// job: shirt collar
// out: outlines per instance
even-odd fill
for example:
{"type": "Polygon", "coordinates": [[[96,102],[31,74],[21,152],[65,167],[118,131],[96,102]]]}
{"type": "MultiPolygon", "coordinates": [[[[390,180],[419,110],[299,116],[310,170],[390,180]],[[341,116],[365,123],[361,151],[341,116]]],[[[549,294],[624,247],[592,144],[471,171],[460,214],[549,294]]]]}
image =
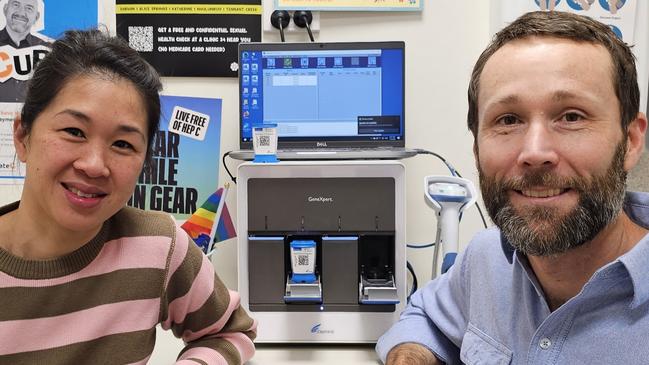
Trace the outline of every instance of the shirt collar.
{"type": "MultiPolygon", "coordinates": [[[[635,245],[633,249],[620,257],[619,260],[625,267],[632,281],[634,290],[634,297],[631,306],[632,309],[637,307],[649,300],[649,269],[649,233],[635,245]]],[[[644,227],[649,229],[649,194],[640,192],[627,192],[625,199],[624,210],[631,220],[644,227]]]]}
{"type": "Polygon", "coordinates": [[[501,232],[500,235],[501,247],[506,258],[509,264],[518,265],[523,269],[528,279],[532,284],[535,290],[540,297],[544,297],[543,291],[540,284],[536,278],[536,276],[528,261],[526,256],[512,246],[501,232]]]}
{"type": "MultiPolygon", "coordinates": [[[[630,305],[630,309],[635,309],[649,300],[649,268],[649,234],[648,234],[636,244],[634,248],[614,261],[609,265],[613,264],[617,261],[622,264],[627,271],[632,283],[634,292],[633,300],[630,305]]],[[[514,249],[503,236],[501,240],[503,250],[509,262],[512,263],[515,261],[522,267],[527,275],[528,279],[534,287],[538,295],[542,296],[543,292],[530,265],[525,255],[514,249]]]]}
{"type": "Polygon", "coordinates": [[[631,309],[636,308],[649,300],[649,276],[649,233],[644,238],[637,243],[633,249],[620,257],[619,260],[627,270],[632,282],[634,290],[634,298],[630,305],[631,309]]]}

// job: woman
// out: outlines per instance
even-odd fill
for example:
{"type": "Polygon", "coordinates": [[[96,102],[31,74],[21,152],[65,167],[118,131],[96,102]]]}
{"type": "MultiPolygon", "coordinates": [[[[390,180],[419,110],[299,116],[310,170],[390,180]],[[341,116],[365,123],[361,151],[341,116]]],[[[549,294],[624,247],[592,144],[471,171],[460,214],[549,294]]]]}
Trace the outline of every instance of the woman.
{"type": "Polygon", "coordinates": [[[155,326],[159,323],[188,344],[179,357],[177,364],[236,364],[245,362],[253,355],[256,324],[239,305],[239,295],[227,290],[214,273],[212,265],[167,214],[147,212],[125,207],[145,162],[150,158],[152,141],[159,122],[161,84],[155,71],[122,41],[94,31],[70,31],[52,45],[51,53],[39,63],[30,82],[22,113],[14,123],[14,142],[18,159],[27,165],[21,201],[0,208],[0,364],[145,364],[154,349],[155,326]]]}

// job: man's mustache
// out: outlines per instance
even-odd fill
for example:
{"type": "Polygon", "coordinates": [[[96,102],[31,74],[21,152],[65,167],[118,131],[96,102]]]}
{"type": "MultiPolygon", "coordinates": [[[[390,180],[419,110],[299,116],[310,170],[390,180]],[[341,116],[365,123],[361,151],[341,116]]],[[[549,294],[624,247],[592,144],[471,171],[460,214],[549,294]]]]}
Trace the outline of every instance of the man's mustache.
{"type": "Polygon", "coordinates": [[[26,22],[30,21],[29,20],[26,16],[18,15],[14,15],[13,14],[12,19],[16,20],[20,20],[26,22]]]}
{"type": "Polygon", "coordinates": [[[524,175],[506,180],[501,182],[501,189],[506,190],[524,190],[540,186],[552,189],[571,189],[582,190],[587,183],[580,178],[559,176],[555,174],[546,172],[532,172],[524,175]]]}

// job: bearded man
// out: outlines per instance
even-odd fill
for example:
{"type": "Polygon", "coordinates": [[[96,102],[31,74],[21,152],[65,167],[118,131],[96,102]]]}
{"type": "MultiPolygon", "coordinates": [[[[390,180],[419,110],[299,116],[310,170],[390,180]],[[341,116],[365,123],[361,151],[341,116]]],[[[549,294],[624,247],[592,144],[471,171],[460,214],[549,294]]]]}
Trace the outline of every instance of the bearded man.
{"type": "Polygon", "coordinates": [[[474,149],[484,202],[496,227],[478,234],[449,271],[413,295],[400,320],[377,343],[377,352],[386,364],[639,364],[648,362],[649,352],[649,194],[625,191],[626,173],[635,166],[644,148],[647,119],[639,110],[639,92],[634,58],[629,48],[607,26],[589,18],[562,12],[536,12],[523,15],[497,34],[475,64],[469,88],[468,126],[474,137],[474,149]]]}

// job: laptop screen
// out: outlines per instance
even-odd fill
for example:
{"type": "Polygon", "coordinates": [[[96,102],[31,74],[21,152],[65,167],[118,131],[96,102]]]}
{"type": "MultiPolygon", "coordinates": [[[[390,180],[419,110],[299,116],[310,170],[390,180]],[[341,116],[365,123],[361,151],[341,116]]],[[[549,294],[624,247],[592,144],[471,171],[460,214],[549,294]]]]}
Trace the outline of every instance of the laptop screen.
{"type": "Polygon", "coordinates": [[[359,42],[354,43],[240,43],[239,48],[240,145],[242,149],[252,149],[252,126],[262,123],[277,123],[278,148],[359,147],[404,146],[404,42],[359,42]]]}

